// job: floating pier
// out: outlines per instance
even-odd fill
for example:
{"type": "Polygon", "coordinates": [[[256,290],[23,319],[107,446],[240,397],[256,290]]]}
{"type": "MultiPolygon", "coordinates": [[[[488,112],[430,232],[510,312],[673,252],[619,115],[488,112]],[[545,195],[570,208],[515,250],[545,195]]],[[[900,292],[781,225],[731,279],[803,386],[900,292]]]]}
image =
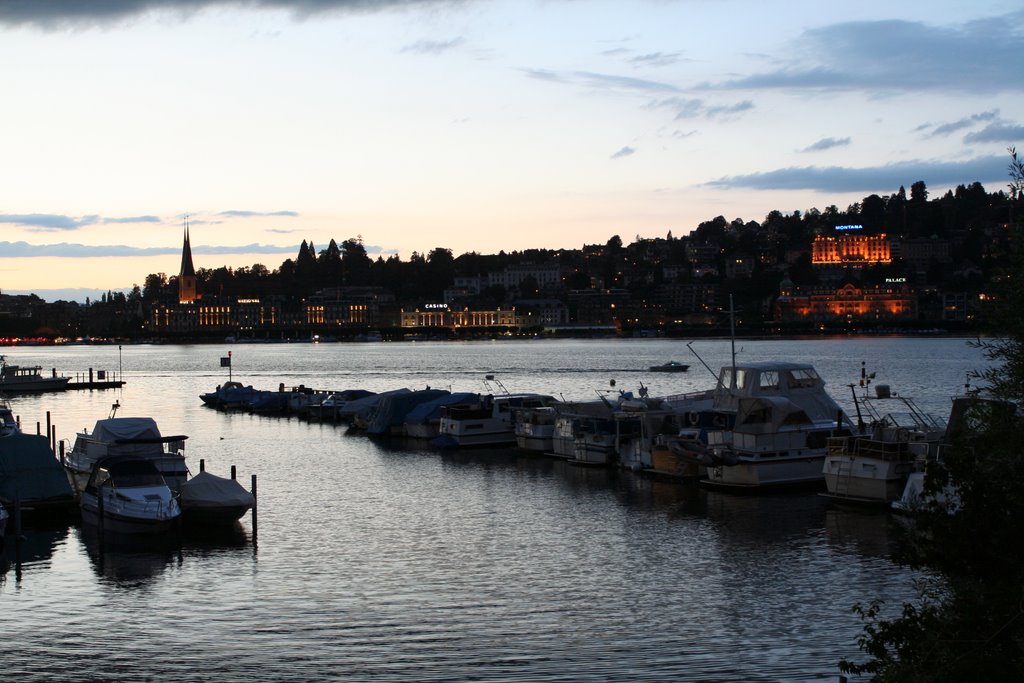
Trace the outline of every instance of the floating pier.
{"type": "Polygon", "coordinates": [[[76,374],[74,380],[68,382],[66,386],[67,390],[80,389],[105,389],[120,388],[124,386],[125,382],[118,378],[117,374],[110,371],[103,370],[99,370],[94,373],[93,368],[89,368],[87,377],[83,374],[76,374]]]}

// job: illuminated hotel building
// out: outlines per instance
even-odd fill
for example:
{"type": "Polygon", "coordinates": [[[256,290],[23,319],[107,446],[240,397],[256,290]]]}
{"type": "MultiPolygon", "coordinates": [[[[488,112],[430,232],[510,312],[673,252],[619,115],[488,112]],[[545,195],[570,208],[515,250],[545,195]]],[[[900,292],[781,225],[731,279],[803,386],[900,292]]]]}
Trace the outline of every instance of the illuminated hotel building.
{"type": "Polygon", "coordinates": [[[885,233],[877,235],[845,234],[834,236],[817,236],[812,245],[812,265],[817,266],[840,266],[857,268],[872,265],[892,263],[891,246],[885,233]]]}
{"type": "Polygon", "coordinates": [[[855,322],[914,320],[918,319],[918,298],[913,288],[903,281],[889,282],[883,285],[863,286],[850,282],[834,287],[796,288],[790,280],[784,280],[780,287],[780,295],[775,304],[775,319],[779,321],[795,321],[806,320],[826,322],[848,321],[855,322]]]}

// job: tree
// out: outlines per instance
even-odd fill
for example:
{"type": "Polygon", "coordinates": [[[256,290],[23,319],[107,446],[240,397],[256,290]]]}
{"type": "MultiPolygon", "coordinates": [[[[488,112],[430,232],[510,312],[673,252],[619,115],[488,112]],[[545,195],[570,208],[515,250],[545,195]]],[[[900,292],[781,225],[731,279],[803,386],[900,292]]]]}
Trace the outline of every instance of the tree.
{"type": "MultiPolygon", "coordinates": [[[[977,342],[993,365],[975,376],[993,400],[969,402],[962,419],[951,423],[949,450],[928,471],[925,493],[948,492],[945,505],[936,499],[915,513],[904,537],[902,563],[923,571],[917,603],[904,603],[900,616],[892,619],[881,618],[882,605],[877,601],[853,608],[866,620],[859,647],[871,658],[864,662],[840,661],[840,669],[847,673],[870,674],[875,681],[995,681],[1024,680],[1024,545],[1020,541],[1019,519],[1024,518],[1024,462],[1019,445],[1024,422],[1019,406],[1024,402],[1024,248],[1021,243],[1022,228],[1019,221],[1009,227],[1014,233],[1015,256],[1001,279],[1003,337],[977,342]],[[975,429],[960,428],[969,422],[975,429]]],[[[1018,187],[1024,187],[1024,168],[1014,154],[1009,171],[1018,187]]]]}

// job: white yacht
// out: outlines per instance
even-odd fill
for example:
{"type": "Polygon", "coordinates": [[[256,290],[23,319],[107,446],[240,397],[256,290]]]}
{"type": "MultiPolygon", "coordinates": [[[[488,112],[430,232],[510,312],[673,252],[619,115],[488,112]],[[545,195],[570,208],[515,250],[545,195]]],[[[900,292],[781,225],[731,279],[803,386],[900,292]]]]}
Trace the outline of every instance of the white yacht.
{"type": "Polygon", "coordinates": [[[714,412],[726,418],[734,417],[732,427],[707,432],[707,484],[733,488],[750,489],[773,486],[823,483],[823,468],[828,437],[851,434],[855,427],[825,388],[825,384],[811,364],[779,361],[747,363],[727,366],[721,369],[714,395],[714,412]]]}

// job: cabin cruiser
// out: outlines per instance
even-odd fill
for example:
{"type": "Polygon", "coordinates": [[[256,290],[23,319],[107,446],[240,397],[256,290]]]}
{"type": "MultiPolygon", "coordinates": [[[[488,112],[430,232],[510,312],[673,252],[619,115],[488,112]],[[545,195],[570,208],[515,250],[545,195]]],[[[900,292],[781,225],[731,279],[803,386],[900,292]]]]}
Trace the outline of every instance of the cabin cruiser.
{"type": "Polygon", "coordinates": [[[128,455],[152,461],[170,488],[176,492],[187,479],[188,473],[184,453],[184,441],[189,437],[181,435],[163,437],[154,419],[147,417],[111,417],[97,421],[91,433],[87,430],[78,433],[72,449],[64,458],[64,465],[79,489],[92,472],[96,463],[102,458],[115,455],[128,455]]]}
{"type": "Polygon", "coordinates": [[[707,451],[697,455],[698,461],[707,467],[706,484],[744,489],[786,485],[821,485],[828,437],[852,434],[854,426],[825,388],[825,384],[811,364],[780,361],[775,362],[755,362],[726,366],[721,369],[713,397],[712,416],[723,426],[707,431],[707,451]]]}
{"type": "Polygon", "coordinates": [[[114,455],[101,458],[95,462],[89,479],[80,496],[80,503],[83,522],[114,533],[123,534],[155,534],[169,531],[180,520],[181,512],[178,502],[152,460],[134,455],[114,455]]]}
{"type": "Polygon", "coordinates": [[[827,441],[828,450],[823,467],[828,497],[841,502],[887,505],[901,496],[910,475],[918,468],[916,464],[934,454],[946,431],[945,421],[921,410],[910,398],[893,394],[887,385],[880,384],[875,386],[875,398],[854,396],[859,421],[864,425],[858,434],[831,437],[827,441]]]}
{"type": "Polygon", "coordinates": [[[547,395],[527,393],[526,394],[484,395],[473,405],[452,405],[444,407],[439,425],[439,434],[431,441],[433,445],[444,448],[455,448],[481,446],[498,446],[513,445],[516,441],[514,417],[517,411],[555,405],[559,402],[553,397],[547,395]]]}
{"type": "Polygon", "coordinates": [[[63,376],[57,376],[55,372],[51,377],[44,377],[41,373],[42,368],[38,366],[21,366],[8,364],[5,356],[0,355],[0,393],[24,393],[54,391],[63,391],[71,378],[63,376]]]}

